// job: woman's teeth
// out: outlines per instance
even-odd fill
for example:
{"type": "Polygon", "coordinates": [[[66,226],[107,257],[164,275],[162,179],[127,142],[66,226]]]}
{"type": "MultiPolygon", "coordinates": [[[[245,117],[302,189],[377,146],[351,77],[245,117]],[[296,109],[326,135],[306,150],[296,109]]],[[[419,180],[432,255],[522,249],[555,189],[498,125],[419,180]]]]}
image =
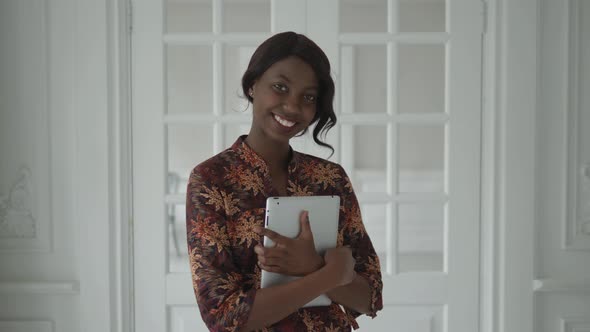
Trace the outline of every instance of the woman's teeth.
{"type": "Polygon", "coordinates": [[[279,115],[274,115],[275,120],[281,124],[282,125],[286,127],[291,127],[296,123],[284,119],[278,116],[279,115]]]}

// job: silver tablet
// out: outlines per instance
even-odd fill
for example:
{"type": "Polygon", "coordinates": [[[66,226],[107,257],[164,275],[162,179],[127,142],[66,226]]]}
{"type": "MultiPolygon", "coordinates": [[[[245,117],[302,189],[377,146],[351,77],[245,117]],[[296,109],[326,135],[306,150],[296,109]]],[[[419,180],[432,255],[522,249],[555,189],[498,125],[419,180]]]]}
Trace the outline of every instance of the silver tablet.
{"type": "MultiPolygon", "coordinates": [[[[289,197],[269,197],[266,202],[266,207],[265,226],[270,229],[284,236],[291,238],[296,238],[300,232],[300,215],[303,210],[309,211],[309,217],[311,228],[313,233],[316,250],[322,256],[327,249],[335,248],[337,244],[340,198],[339,196],[291,196],[289,197]]],[[[298,278],[262,270],[261,278],[261,287],[264,288],[288,282],[298,278]]],[[[331,300],[325,295],[321,295],[304,306],[305,307],[331,305],[331,300]]],[[[274,242],[265,236],[264,243],[264,247],[269,247],[274,246],[274,242]]]]}

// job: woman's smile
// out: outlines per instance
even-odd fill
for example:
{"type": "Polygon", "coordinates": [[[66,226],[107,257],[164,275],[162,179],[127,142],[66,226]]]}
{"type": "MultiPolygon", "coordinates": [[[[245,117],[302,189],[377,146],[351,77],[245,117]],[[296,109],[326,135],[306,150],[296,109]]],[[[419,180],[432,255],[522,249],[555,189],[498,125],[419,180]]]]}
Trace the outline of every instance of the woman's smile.
{"type": "Polygon", "coordinates": [[[287,128],[290,128],[292,127],[297,123],[287,120],[276,114],[274,114],[274,118],[278,123],[287,128]]]}

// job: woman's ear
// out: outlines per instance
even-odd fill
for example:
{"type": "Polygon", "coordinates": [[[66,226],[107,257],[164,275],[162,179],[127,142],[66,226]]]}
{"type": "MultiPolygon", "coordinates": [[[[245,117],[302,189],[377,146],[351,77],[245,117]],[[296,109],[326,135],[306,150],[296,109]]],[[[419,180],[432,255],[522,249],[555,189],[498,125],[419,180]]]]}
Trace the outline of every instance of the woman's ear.
{"type": "Polygon", "coordinates": [[[256,81],[254,82],[253,83],[248,90],[248,93],[249,97],[253,99],[254,97],[255,91],[256,81]]]}
{"type": "Polygon", "coordinates": [[[255,93],[258,82],[258,80],[256,80],[252,83],[251,90],[255,93]]]}

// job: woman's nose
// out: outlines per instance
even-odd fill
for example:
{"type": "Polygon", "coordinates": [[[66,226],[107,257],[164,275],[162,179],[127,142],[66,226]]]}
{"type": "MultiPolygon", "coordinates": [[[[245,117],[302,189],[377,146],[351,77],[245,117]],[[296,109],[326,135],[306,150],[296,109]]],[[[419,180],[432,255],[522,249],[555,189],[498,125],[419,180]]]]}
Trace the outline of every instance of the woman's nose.
{"type": "Polygon", "coordinates": [[[298,98],[295,96],[291,95],[286,97],[282,105],[284,110],[288,112],[296,112],[300,111],[300,104],[298,98]]]}

